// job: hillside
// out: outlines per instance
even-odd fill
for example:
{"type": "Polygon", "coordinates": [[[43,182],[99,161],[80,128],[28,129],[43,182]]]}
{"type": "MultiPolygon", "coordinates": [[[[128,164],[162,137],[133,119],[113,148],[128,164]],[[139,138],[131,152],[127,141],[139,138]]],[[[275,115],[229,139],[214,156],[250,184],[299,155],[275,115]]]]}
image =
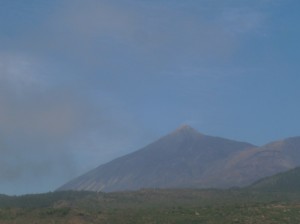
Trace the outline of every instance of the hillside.
{"type": "Polygon", "coordinates": [[[251,184],[250,189],[253,189],[261,191],[272,192],[300,192],[300,167],[297,167],[297,168],[268,177],[267,177],[256,182],[252,185],[251,184]]]}

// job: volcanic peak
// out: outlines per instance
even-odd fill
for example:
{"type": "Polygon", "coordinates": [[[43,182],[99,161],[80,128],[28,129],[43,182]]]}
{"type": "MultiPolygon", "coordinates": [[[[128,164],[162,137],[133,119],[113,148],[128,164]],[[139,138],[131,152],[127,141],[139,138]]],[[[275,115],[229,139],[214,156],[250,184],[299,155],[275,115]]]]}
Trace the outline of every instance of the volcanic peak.
{"type": "Polygon", "coordinates": [[[177,134],[184,135],[204,135],[202,134],[190,126],[185,124],[179,127],[172,133],[170,134],[173,135],[179,135],[177,134]]]}

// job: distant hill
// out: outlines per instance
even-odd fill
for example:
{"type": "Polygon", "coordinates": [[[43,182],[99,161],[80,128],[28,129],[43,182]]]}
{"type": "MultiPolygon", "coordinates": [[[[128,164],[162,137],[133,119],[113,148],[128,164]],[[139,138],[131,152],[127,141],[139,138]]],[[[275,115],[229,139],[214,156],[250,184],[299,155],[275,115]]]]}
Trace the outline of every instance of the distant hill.
{"type": "Polygon", "coordinates": [[[246,186],[264,177],[271,176],[280,172],[286,171],[293,168],[300,166],[300,137],[295,137],[273,142],[265,145],[261,147],[252,148],[244,151],[239,152],[234,155],[229,159],[227,161],[223,168],[213,175],[211,182],[213,182],[218,186],[230,187],[234,184],[237,186],[246,186]]]}
{"type": "Polygon", "coordinates": [[[297,168],[271,176],[272,177],[267,177],[260,180],[251,185],[251,186],[248,188],[262,191],[275,192],[300,192],[300,167],[297,167],[297,168]]]}
{"type": "Polygon", "coordinates": [[[77,190],[100,191],[108,192],[113,191],[136,190],[143,188],[220,188],[241,187],[246,186],[262,178],[300,166],[300,137],[296,137],[270,143],[262,147],[258,147],[248,143],[235,141],[217,137],[208,136],[200,133],[188,126],[182,126],[173,132],[163,137],[151,144],[135,152],[116,159],[106,164],[100,166],[60,187],[58,190],[77,190]]]}

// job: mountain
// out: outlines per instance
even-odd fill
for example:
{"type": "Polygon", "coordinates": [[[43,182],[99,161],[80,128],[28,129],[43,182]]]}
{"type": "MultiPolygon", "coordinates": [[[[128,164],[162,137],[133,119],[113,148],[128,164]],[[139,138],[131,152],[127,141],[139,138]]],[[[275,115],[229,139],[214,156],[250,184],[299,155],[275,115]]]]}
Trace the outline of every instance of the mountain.
{"type": "Polygon", "coordinates": [[[256,148],[252,144],[204,135],[189,126],[183,126],[170,134],[143,148],[135,152],[119,158],[100,166],[93,170],[67,183],[57,190],[78,190],[101,191],[113,191],[134,190],[142,188],[165,188],[210,187],[214,185],[209,180],[210,175],[214,174],[224,166],[228,160],[238,153],[241,153],[252,148],[256,148]]]}
{"type": "Polygon", "coordinates": [[[261,191],[274,192],[300,192],[300,167],[298,167],[291,170],[289,170],[285,172],[279,173],[270,177],[267,177],[260,180],[251,185],[249,188],[261,191]]]}
{"type": "Polygon", "coordinates": [[[106,164],[100,166],[60,187],[58,190],[67,190],[114,191],[135,190],[143,188],[219,188],[242,187],[247,186],[262,178],[276,174],[300,166],[300,137],[295,137],[273,142],[260,147],[247,143],[230,140],[218,137],[207,136],[198,132],[194,129],[188,126],[182,126],[170,134],[163,137],[151,144],[135,152],[116,159],[106,164]]]}

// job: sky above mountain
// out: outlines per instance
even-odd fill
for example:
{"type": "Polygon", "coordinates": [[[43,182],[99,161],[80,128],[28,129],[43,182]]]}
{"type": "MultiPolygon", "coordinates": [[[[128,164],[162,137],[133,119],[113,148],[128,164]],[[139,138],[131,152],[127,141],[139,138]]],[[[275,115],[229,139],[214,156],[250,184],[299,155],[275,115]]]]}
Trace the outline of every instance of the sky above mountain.
{"type": "Polygon", "coordinates": [[[299,71],[300,37],[300,2],[296,0],[154,0],[150,1],[142,0],[0,0],[0,193],[17,194],[50,191],[72,178],[116,157],[134,151],[183,124],[188,124],[204,133],[249,142],[260,145],[276,139],[300,135],[299,115],[300,81],[299,71]]]}

